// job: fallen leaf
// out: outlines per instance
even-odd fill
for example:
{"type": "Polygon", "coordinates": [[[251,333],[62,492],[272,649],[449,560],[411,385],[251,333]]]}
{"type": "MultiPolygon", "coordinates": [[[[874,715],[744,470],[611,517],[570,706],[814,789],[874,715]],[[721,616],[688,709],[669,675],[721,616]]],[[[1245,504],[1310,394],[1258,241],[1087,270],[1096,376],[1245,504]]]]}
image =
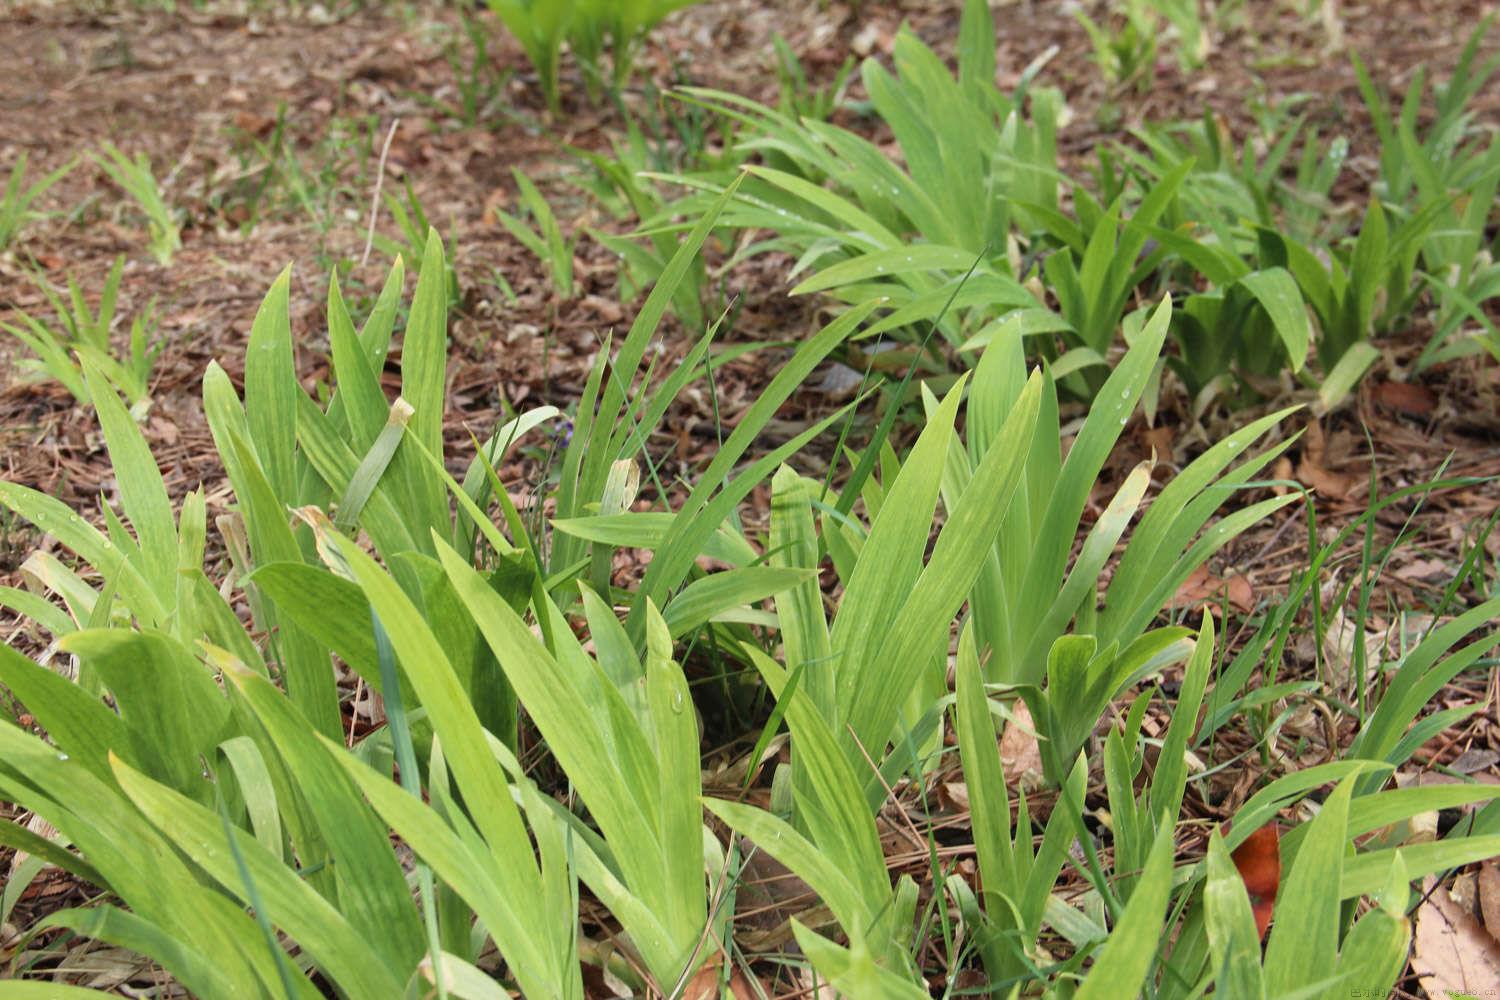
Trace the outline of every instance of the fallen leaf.
{"type": "MultiPolygon", "coordinates": [[[[1355,621],[1345,615],[1342,608],[1338,608],[1328,617],[1322,644],[1323,657],[1331,679],[1338,690],[1347,690],[1351,686],[1355,659],[1355,643],[1359,633],[1355,621]]],[[[1362,635],[1367,674],[1384,661],[1383,651],[1388,639],[1388,630],[1370,622],[1362,635]]]]}
{"type": "Polygon", "coordinates": [[[1480,906],[1485,926],[1493,938],[1500,943],[1500,865],[1493,861],[1487,861],[1481,865],[1478,882],[1480,906]]]}
{"type": "Polygon", "coordinates": [[[685,985],[679,995],[684,1000],[723,1000],[728,997],[734,1000],[750,1000],[756,995],[740,969],[734,969],[724,989],[720,990],[721,963],[716,960],[702,967],[685,985]]]}
{"type": "Polygon", "coordinates": [[[945,782],[938,785],[939,801],[945,810],[962,812],[969,809],[969,794],[966,782],[945,782]]]}
{"type": "Polygon", "coordinates": [[[1312,419],[1307,425],[1303,440],[1301,458],[1296,467],[1297,478],[1322,496],[1332,499],[1345,499],[1352,495],[1364,483],[1361,478],[1350,474],[1337,472],[1327,467],[1328,453],[1328,443],[1320,423],[1312,419]]]}
{"type": "Polygon", "coordinates": [[[1500,752],[1492,750],[1471,748],[1462,753],[1450,763],[1449,768],[1460,774],[1468,775],[1488,768],[1500,761],[1500,752]]]}
{"type": "Polygon", "coordinates": [[[773,948],[784,944],[793,938],[789,919],[797,915],[805,924],[809,920],[806,911],[817,904],[817,898],[809,886],[778,861],[765,852],[753,849],[752,842],[742,837],[739,841],[744,860],[741,871],[741,884],[735,896],[736,941],[753,941],[759,947],[773,948]]]}
{"type": "Polygon", "coordinates": [[[236,128],[249,135],[262,138],[269,135],[275,127],[276,119],[245,110],[240,110],[233,117],[233,123],[236,128]]]}
{"type": "Polygon", "coordinates": [[[1436,579],[1447,581],[1454,575],[1452,567],[1443,561],[1436,559],[1417,559],[1393,569],[1393,576],[1407,582],[1422,582],[1436,579]]]}
{"type": "Polygon", "coordinates": [[[1247,888],[1258,932],[1263,940],[1272,918],[1281,872],[1279,853],[1279,830],[1276,824],[1272,823],[1257,829],[1230,855],[1247,888]]]}
{"type": "Polygon", "coordinates": [[[147,425],[153,439],[168,447],[175,445],[181,436],[176,422],[160,416],[152,416],[149,420],[147,425]]]}
{"type": "Polygon", "coordinates": [[[1043,767],[1032,717],[1024,701],[1017,700],[1012,707],[1010,720],[1006,724],[999,742],[1003,771],[1008,783],[1026,790],[1040,786],[1043,779],[1043,767]]]}
{"type": "Polygon", "coordinates": [[[1372,392],[1373,397],[1377,403],[1398,412],[1412,416],[1423,417],[1430,415],[1435,409],[1437,401],[1435,394],[1422,384],[1386,381],[1377,385],[1372,392]]]}
{"type": "Polygon", "coordinates": [[[1139,440],[1160,462],[1171,462],[1173,455],[1172,447],[1174,438],[1173,428],[1166,426],[1142,428],[1137,432],[1139,440]]]}
{"type": "MultiPolygon", "coordinates": [[[[1294,471],[1291,459],[1283,455],[1278,457],[1273,466],[1271,478],[1275,480],[1288,481],[1293,479],[1294,471]]],[[[1272,492],[1278,496],[1284,495],[1289,491],[1290,487],[1283,485],[1272,486],[1272,492]]]]}
{"type": "Polygon", "coordinates": [[[1211,610],[1217,610],[1226,598],[1234,609],[1243,613],[1251,612],[1254,607],[1254,590],[1247,577],[1236,572],[1222,578],[1212,575],[1206,566],[1198,566],[1179,587],[1171,604],[1176,607],[1194,607],[1205,605],[1211,610]]]}
{"type": "Polygon", "coordinates": [[[502,187],[496,187],[484,199],[481,216],[487,222],[493,222],[498,224],[498,218],[494,215],[497,210],[506,209],[509,205],[511,195],[502,187]]]}
{"type": "Polygon", "coordinates": [[[1446,888],[1437,885],[1429,878],[1423,883],[1428,895],[1417,913],[1412,966],[1429,997],[1446,997],[1451,993],[1486,995],[1500,989],[1500,945],[1479,923],[1475,918],[1452,900],[1446,888]]]}
{"type": "Polygon", "coordinates": [[[1331,471],[1305,459],[1297,464],[1296,474],[1298,479],[1315,492],[1329,499],[1347,499],[1361,486],[1362,480],[1354,476],[1331,471]]]}

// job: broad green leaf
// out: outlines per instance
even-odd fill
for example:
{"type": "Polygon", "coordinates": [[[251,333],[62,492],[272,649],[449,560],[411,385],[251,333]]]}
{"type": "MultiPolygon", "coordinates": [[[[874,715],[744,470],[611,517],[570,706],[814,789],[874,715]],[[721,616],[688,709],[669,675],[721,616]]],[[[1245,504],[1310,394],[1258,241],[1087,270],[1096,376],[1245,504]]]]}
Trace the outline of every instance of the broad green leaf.
{"type": "Polygon", "coordinates": [[[850,949],[846,949],[807,929],[800,922],[793,920],[792,927],[798,944],[819,974],[839,989],[842,996],[869,998],[873,1000],[920,1000],[930,995],[926,987],[877,965],[870,950],[858,938],[850,949]]]}
{"type": "Polygon", "coordinates": [[[225,676],[250,707],[276,747],[320,829],[329,852],[338,891],[337,908],[361,939],[379,945],[378,950],[397,977],[405,977],[425,949],[424,937],[406,885],[405,876],[391,850],[384,826],[365,807],[347,776],[316,741],[314,731],[286,698],[265,678],[232,661],[224,661],[225,676]]]}
{"type": "Polygon", "coordinates": [[[110,690],[134,752],[124,756],[139,761],[147,771],[176,790],[202,800],[208,795],[199,757],[212,755],[213,748],[228,735],[230,708],[208,668],[195,660],[188,650],[165,633],[88,629],[72,633],[64,641],[64,648],[86,661],[110,690]]]}
{"type": "MultiPolygon", "coordinates": [[[[288,867],[245,832],[234,829],[239,854],[245,860],[258,895],[268,909],[267,918],[285,930],[332,980],[339,983],[353,995],[396,996],[406,976],[386,962],[399,959],[371,947],[371,941],[288,867]]],[[[219,818],[204,808],[117,761],[114,774],[128,796],[172,841],[229,892],[245,900],[247,892],[236,864],[224,843],[224,828],[219,818]]]]}
{"type": "Polygon", "coordinates": [[[1337,953],[1339,934],[1339,898],[1327,891],[1330,878],[1342,869],[1349,802],[1353,787],[1353,777],[1342,780],[1311,822],[1309,830],[1277,894],[1275,919],[1265,950],[1265,988],[1268,996],[1283,996],[1300,987],[1322,980],[1329,971],[1329,958],[1337,953]]]}
{"type": "Polygon", "coordinates": [[[798,569],[761,566],[752,566],[710,574],[688,584],[668,604],[663,617],[673,638],[686,635],[736,608],[754,604],[806,581],[817,581],[816,569],[798,569]]]}
{"type": "Polygon", "coordinates": [[[1216,988],[1228,995],[1254,1000],[1262,1000],[1266,996],[1261,964],[1260,941],[1244,880],[1235,867],[1221,835],[1217,830],[1211,831],[1207,859],[1207,880],[1204,892],[1205,923],[1216,972],[1216,988]]]}
{"type": "Polygon", "coordinates": [[[245,359],[245,412],[251,441],[274,494],[283,504],[296,502],[295,490],[296,395],[301,393],[297,380],[288,309],[288,298],[291,269],[288,265],[273,282],[258,311],[253,323],[245,359]]]}
{"type": "Polygon", "coordinates": [[[174,592],[178,542],[172,509],[159,469],[140,430],[104,376],[88,359],[81,361],[86,383],[103,431],[119,488],[122,505],[138,537],[145,575],[150,579],[160,600],[166,603],[174,592]]]}
{"type": "Polygon", "coordinates": [[[1284,268],[1276,267],[1249,273],[1238,281],[1260,304],[1265,311],[1284,347],[1293,372],[1301,371],[1305,364],[1312,333],[1302,297],[1293,276],[1284,268]]]}
{"type": "Polygon", "coordinates": [[[1163,817],[1155,842],[1135,890],[1109,937],[1096,956],[1088,975],[1075,994],[1076,1000],[1094,1000],[1137,995],[1163,944],[1163,920],[1173,884],[1172,865],[1174,823],[1171,817],[1163,817]]]}

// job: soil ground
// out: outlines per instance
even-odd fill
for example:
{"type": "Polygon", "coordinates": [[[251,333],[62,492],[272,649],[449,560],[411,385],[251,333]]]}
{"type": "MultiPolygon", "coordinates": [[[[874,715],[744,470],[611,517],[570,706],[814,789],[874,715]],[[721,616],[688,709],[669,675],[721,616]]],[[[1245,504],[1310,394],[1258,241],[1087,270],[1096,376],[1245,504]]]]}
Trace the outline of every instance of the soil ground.
{"type": "MultiPolygon", "coordinates": [[[[366,252],[367,227],[386,131],[399,119],[385,162],[386,190],[408,183],[455,252],[461,298],[451,330],[449,456],[467,456],[469,429],[482,434],[508,408],[572,404],[605,333],[628,326],[635,304],[621,301],[614,256],[585,235],[576,252],[579,293],[566,301],[555,296],[540,263],[496,223],[491,209],[515,203],[514,167],[537,180],[568,229],[617,228],[567,178],[579,169],[565,147],[606,152],[625,129],[618,110],[587,105],[572,65],[565,67],[566,114],[552,122],[519,48],[483,14],[489,57],[476,75],[464,9],[427,3],[244,10],[240,4],[166,14],[108,2],[0,2],[0,172],[28,153],[32,178],[76,158],[80,164],[43,199],[46,212],[0,260],[0,323],[48,311],[32,271],[63,287],[70,276],[94,299],[117,254],[127,255],[119,312],[129,318],[154,299],[164,346],[154,372],[145,430],[175,498],[201,484],[213,518],[232,502],[199,407],[200,377],[212,358],[239,380],[251,319],[267,286],[293,262],[292,309],[304,383],[310,390],[328,371],[322,319],[328,270],[336,265],[352,302],[375,294],[390,258],[366,252]],[[185,213],[184,246],[168,268],[146,255],[143,219],[87,156],[106,141],[149,156],[172,204],[185,213]],[[303,166],[303,195],[269,181],[272,163],[256,148],[278,138],[303,166]],[[482,92],[478,121],[464,123],[462,96],[472,83],[482,92]]],[[[1433,79],[1446,79],[1471,28],[1496,4],[1451,0],[1327,1],[1337,18],[1305,17],[1302,2],[1245,3],[1206,68],[1187,77],[1163,57],[1145,91],[1115,94],[1104,87],[1070,3],[1019,1],[996,5],[1001,85],[1056,46],[1039,79],[1064,89],[1072,116],[1061,137],[1066,156],[1080,163],[1139,123],[1219,115],[1237,137],[1255,131],[1255,109],[1298,97],[1312,122],[1349,137],[1352,150],[1338,196],[1361,206],[1376,171],[1376,145],[1344,48],[1357,49],[1387,91],[1402,92],[1422,64],[1433,79]]],[[[1494,365],[1466,359],[1413,376],[1409,365],[1430,331],[1417,326],[1382,342],[1383,359],[1349,403],[1329,414],[1294,418],[1306,432],[1276,474],[1312,487],[1324,539],[1366,507],[1372,479],[1382,493],[1442,476],[1486,478],[1500,475],[1500,375],[1494,365]]],[[[639,81],[708,85],[774,102],[777,93],[771,34],[781,32],[817,82],[829,81],[847,56],[883,55],[904,20],[941,52],[952,52],[960,3],[711,0],[667,20],[641,54],[639,81]]],[[[22,378],[15,341],[0,338],[0,477],[42,489],[91,515],[115,487],[96,424],[59,385],[22,378]]],[[[1375,608],[1427,606],[1457,571],[1476,530],[1500,509],[1500,488],[1492,478],[1436,493],[1409,519],[1413,504],[1398,505],[1374,522],[1379,541],[1410,532],[1380,581],[1375,608]]],[[[1200,600],[1226,582],[1238,613],[1275,598],[1307,563],[1305,515],[1297,508],[1227,549],[1198,583],[1200,600]]],[[[762,258],[721,275],[721,292],[740,301],[731,340],[798,340],[822,324],[818,303],[787,298],[784,261],[762,258]]],[[[1244,414],[1194,413],[1186,400],[1169,394],[1155,428],[1134,424],[1110,466],[1119,473],[1155,448],[1165,463],[1182,464],[1244,414]]],[[[1442,700],[1491,697],[1491,707],[1429,747],[1428,762],[1486,761],[1473,772],[1499,782],[1500,736],[1492,691],[1453,689],[1442,700]]],[[[711,402],[699,395],[679,404],[649,446],[687,477],[714,446],[711,402]]],[[[721,370],[717,407],[729,425],[775,369],[776,352],[758,352],[721,370]]],[[[20,585],[19,562],[44,540],[22,525],[0,521],[0,585],[20,585]]],[[[816,375],[777,424],[788,435],[844,402],[819,389],[816,375]]],[[[16,915],[21,925],[81,895],[66,880],[40,881],[16,915]]],[[[1310,765],[1332,753],[1340,736],[1311,727],[1300,752],[1310,765]]],[[[626,101],[644,120],[661,120],[663,105],[639,82],[626,101]]],[[[37,637],[0,612],[0,636],[30,650],[37,637]]],[[[1475,118],[1500,123],[1500,89],[1478,96],[1475,118]]],[[[686,349],[688,334],[668,320],[663,350],[668,359],[686,349]]],[[[1244,793],[1228,787],[1203,817],[1225,816],[1244,793]]],[[[502,472],[524,488],[536,463],[524,458],[502,472]]],[[[1310,651],[1291,649],[1287,669],[1306,669],[1310,651]]],[[[376,231],[399,239],[388,212],[380,211],[376,231]]],[[[768,498],[755,493],[745,516],[754,524],[768,498]]],[[[840,123],[869,131],[869,122],[846,110],[840,123]]],[[[1347,580],[1349,558],[1332,567],[1347,580]]]]}

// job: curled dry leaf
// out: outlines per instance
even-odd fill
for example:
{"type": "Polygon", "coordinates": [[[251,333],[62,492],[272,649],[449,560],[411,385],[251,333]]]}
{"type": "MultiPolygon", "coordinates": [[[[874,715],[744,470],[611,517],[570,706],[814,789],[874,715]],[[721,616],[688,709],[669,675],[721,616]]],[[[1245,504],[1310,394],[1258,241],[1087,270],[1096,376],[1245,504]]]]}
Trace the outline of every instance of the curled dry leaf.
{"type": "Polygon", "coordinates": [[[1017,700],[1012,707],[1010,720],[1005,725],[999,744],[1004,776],[1010,785],[1025,791],[1041,786],[1044,779],[1038,742],[1030,712],[1024,701],[1017,700]]]}
{"type": "Polygon", "coordinates": [[[1206,566],[1199,565],[1184,581],[1175,594],[1172,603],[1175,607],[1189,607],[1206,606],[1211,612],[1221,608],[1226,597],[1231,607],[1242,613],[1248,613],[1254,609],[1254,590],[1248,578],[1238,573],[1232,573],[1223,578],[1212,575],[1206,566]]]}
{"type": "Polygon", "coordinates": [[[1453,901],[1446,888],[1435,885],[1430,878],[1424,884],[1427,895],[1417,914],[1412,967],[1429,997],[1446,997],[1453,993],[1477,996],[1491,995],[1500,990],[1500,944],[1479,923],[1472,914],[1453,901]]]}
{"type": "Polygon", "coordinates": [[[685,985],[680,995],[683,1000],[752,1000],[757,994],[740,969],[734,969],[721,990],[721,962],[716,960],[702,967],[685,985]]]}
{"type": "Polygon", "coordinates": [[[1493,939],[1500,943],[1500,865],[1493,861],[1487,861],[1481,866],[1478,881],[1480,908],[1485,926],[1493,939]]]}
{"type": "Polygon", "coordinates": [[[1364,482],[1364,478],[1330,469],[1327,442],[1320,423],[1314,419],[1308,423],[1303,441],[1302,456],[1296,467],[1296,477],[1321,496],[1330,499],[1347,499],[1356,493],[1364,482]]]}
{"type": "Polygon", "coordinates": [[[1232,860],[1247,887],[1258,932],[1263,940],[1271,921],[1281,874],[1279,851],[1279,828],[1274,823],[1258,828],[1231,854],[1232,860]]]}

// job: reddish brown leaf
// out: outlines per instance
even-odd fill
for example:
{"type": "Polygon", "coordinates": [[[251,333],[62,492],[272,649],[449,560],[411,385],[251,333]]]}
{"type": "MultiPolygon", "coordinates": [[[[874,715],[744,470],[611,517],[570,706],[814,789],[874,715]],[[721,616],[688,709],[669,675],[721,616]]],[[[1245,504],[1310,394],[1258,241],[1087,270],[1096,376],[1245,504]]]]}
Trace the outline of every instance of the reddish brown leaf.
{"type": "Polygon", "coordinates": [[[1378,403],[1403,414],[1419,417],[1429,416],[1436,407],[1437,400],[1433,392],[1424,385],[1414,383],[1384,382],[1375,387],[1372,394],[1378,403]]]}
{"type": "Polygon", "coordinates": [[[1232,859],[1245,884],[1250,897],[1254,916],[1259,934],[1263,939],[1271,921],[1281,874],[1279,851],[1279,831],[1277,825],[1273,823],[1257,829],[1232,854],[1232,859]]]}

